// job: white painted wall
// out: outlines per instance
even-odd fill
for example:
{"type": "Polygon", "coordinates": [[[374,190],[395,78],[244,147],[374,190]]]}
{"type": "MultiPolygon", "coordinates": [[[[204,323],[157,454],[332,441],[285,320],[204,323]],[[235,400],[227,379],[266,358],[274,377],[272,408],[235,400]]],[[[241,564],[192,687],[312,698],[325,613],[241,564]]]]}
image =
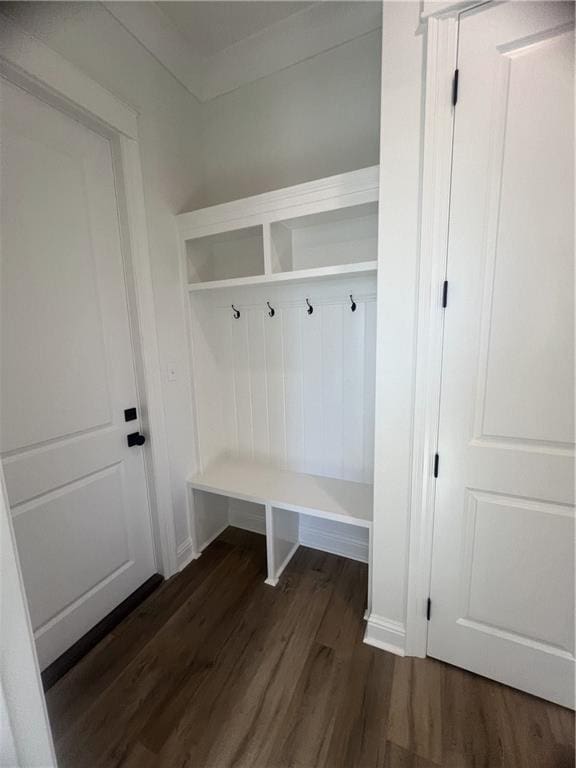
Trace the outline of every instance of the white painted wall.
{"type": "Polygon", "coordinates": [[[372,165],[378,163],[379,137],[380,61],[380,29],[224,95],[202,105],[204,175],[205,179],[204,204],[210,205],[372,165]]]}
{"type": "Polygon", "coordinates": [[[187,376],[187,342],[179,279],[179,257],[174,214],[199,205],[202,181],[200,159],[200,126],[199,105],[185,88],[162,66],[98,3],[13,3],[10,13],[29,31],[108,89],[138,110],[142,165],[160,353],[163,366],[163,381],[177,543],[182,544],[188,536],[185,500],[185,478],[189,474],[192,439],[189,387],[187,376]],[[167,382],[166,369],[173,362],[178,373],[176,382],[167,382]]]}
{"type": "Polygon", "coordinates": [[[375,460],[375,499],[373,535],[372,612],[368,627],[367,640],[404,648],[410,490],[411,476],[417,286],[419,263],[421,152],[424,113],[422,104],[424,40],[419,24],[420,6],[418,2],[385,2],[383,7],[382,110],[380,142],[380,194],[378,292],[381,309],[378,316],[377,339],[376,429],[375,460]]]}

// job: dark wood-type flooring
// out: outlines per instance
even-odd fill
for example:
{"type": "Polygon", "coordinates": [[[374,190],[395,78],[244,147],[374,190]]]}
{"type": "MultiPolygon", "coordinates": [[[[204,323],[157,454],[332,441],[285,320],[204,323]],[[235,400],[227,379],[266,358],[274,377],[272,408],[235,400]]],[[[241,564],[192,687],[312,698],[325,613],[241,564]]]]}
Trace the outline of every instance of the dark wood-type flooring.
{"type": "Polygon", "coordinates": [[[362,644],[367,572],[366,565],[300,547],[276,589],[264,585],[266,562],[264,537],[230,528],[196,561],[156,591],[46,694],[60,763],[63,768],[121,767],[126,768],[285,768],[432,768],[436,766],[503,768],[567,768],[574,765],[574,721],[572,712],[431,659],[402,659],[362,644]]]}

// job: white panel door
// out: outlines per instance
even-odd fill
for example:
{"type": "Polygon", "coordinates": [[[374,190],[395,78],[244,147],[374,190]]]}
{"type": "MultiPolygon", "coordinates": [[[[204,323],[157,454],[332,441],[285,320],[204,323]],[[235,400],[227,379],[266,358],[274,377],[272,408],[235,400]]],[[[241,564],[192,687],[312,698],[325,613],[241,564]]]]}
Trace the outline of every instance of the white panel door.
{"type": "Polygon", "coordinates": [[[428,654],[567,706],[574,706],[574,273],[573,118],[574,58],[573,5],[565,3],[505,3],[481,12],[468,12],[461,15],[458,61],[461,89],[456,110],[448,264],[449,296],[446,310],[431,595],[432,604],[428,654]]]}
{"type": "Polygon", "coordinates": [[[4,79],[0,81],[2,136],[0,152],[2,183],[1,230],[1,382],[0,447],[16,537],[41,666],[45,667],[156,571],[141,447],[127,448],[126,434],[138,430],[139,421],[124,422],[124,409],[137,405],[137,398],[120,241],[116,194],[110,141],[4,79]]]}

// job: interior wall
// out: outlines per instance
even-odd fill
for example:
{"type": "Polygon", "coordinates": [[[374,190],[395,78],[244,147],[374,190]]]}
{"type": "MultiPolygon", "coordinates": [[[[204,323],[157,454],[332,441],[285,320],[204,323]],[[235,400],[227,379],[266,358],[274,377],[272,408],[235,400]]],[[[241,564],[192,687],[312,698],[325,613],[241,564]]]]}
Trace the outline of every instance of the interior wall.
{"type": "Polygon", "coordinates": [[[18,21],[23,27],[137,110],[154,296],[163,379],[166,422],[170,455],[170,468],[177,543],[182,546],[189,536],[185,497],[185,478],[190,472],[192,436],[185,316],[181,294],[179,268],[179,250],[174,215],[187,207],[198,206],[201,198],[202,177],[200,139],[200,106],[188,91],[135,40],[103,6],[94,2],[28,2],[3,5],[2,9],[18,21]],[[168,366],[176,369],[176,381],[167,381],[168,366]]]}
{"type": "Polygon", "coordinates": [[[377,164],[379,154],[380,74],[381,29],[370,33],[201,105],[205,188],[203,204],[210,205],[377,164]]]}
{"type": "Polygon", "coordinates": [[[416,2],[384,2],[383,7],[382,103],[381,131],[378,281],[379,310],[377,325],[377,354],[375,470],[373,542],[372,607],[367,633],[368,640],[404,649],[410,508],[417,311],[417,291],[420,254],[421,174],[423,125],[424,39],[420,22],[420,4],[416,2]]]}

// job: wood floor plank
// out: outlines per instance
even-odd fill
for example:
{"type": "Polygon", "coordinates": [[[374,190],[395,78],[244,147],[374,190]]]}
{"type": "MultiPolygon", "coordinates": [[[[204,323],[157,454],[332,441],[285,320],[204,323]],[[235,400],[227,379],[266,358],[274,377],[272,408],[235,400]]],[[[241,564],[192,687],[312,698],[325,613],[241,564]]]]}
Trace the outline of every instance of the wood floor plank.
{"type": "Polygon", "coordinates": [[[325,764],[338,710],[338,700],[339,678],[342,670],[334,650],[315,642],[311,647],[285,717],[285,724],[279,731],[268,758],[269,764],[280,767],[308,768],[312,766],[321,766],[325,764]]]}
{"type": "Polygon", "coordinates": [[[388,718],[394,667],[394,658],[391,654],[385,653],[359,642],[342,672],[340,689],[338,695],[338,711],[329,748],[322,768],[380,768],[384,765],[388,718]]]}
{"type": "Polygon", "coordinates": [[[56,745],[61,764],[77,768],[92,768],[97,755],[104,758],[109,765],[117,765],[124,757],[143,719],[147,719],[171,695],[174,688],[185,675],[192,690],[203,676],[209,672],[210,664],[198,651],[206,647],[211,647],[231,629],[242,603],[262,577],[261,563],[257,565],[232,549],[185,603],[176,611],[158,634],[128,665],[118,678],[56,745]],[[120,709],[109,705],[116,699],[123,701],[124,706],[120,709]],[[218,600],[213,598],[218,590],[218,600]]]}
{"type": "Polygon", "coordinates": [[[264,537],[230,528],[194,563],[160,589],[47,693],[61,768],[436,768],[574,768],[574,713],[431,659],[401,659],[362,643],[367,579],[366,565],[304,548],[298,550],[275,589],[264,584],[266,558],[264,537]]]}
{"type": "Polygon", "coordinates": [[[125,659],[136,655],[155,635],[162,628],[172,615],[212,573],[215,567],[232,548],[230,544],[218,540],[202,558],[193,562],[177,577],[165,582],[144,602],[62,679],[49,690],[46,698],[55,738],[59,739],[85,712],[85,705],[91,706],[96,698],[110,685],[114,682],[125,666],[125,659]]]}
{"type": "Polygon", "coordinates": [[[442,687],[443,665],[431,659],[407,658],[396,657],[394,667],[394,673],[388,727],[388,740],[421,757],[432,762],[440,763],[442,759],[442,687]]]}
{"type": "Polygon", "coordinates": [[[499,718],[502,707],[501,688],[498,684],[455,667],[444,665],[442,698],[443,714],[443,737],[444,765],[448,768],[505,768],[504,755],[504,747],[499,726],[499,718]]]}

